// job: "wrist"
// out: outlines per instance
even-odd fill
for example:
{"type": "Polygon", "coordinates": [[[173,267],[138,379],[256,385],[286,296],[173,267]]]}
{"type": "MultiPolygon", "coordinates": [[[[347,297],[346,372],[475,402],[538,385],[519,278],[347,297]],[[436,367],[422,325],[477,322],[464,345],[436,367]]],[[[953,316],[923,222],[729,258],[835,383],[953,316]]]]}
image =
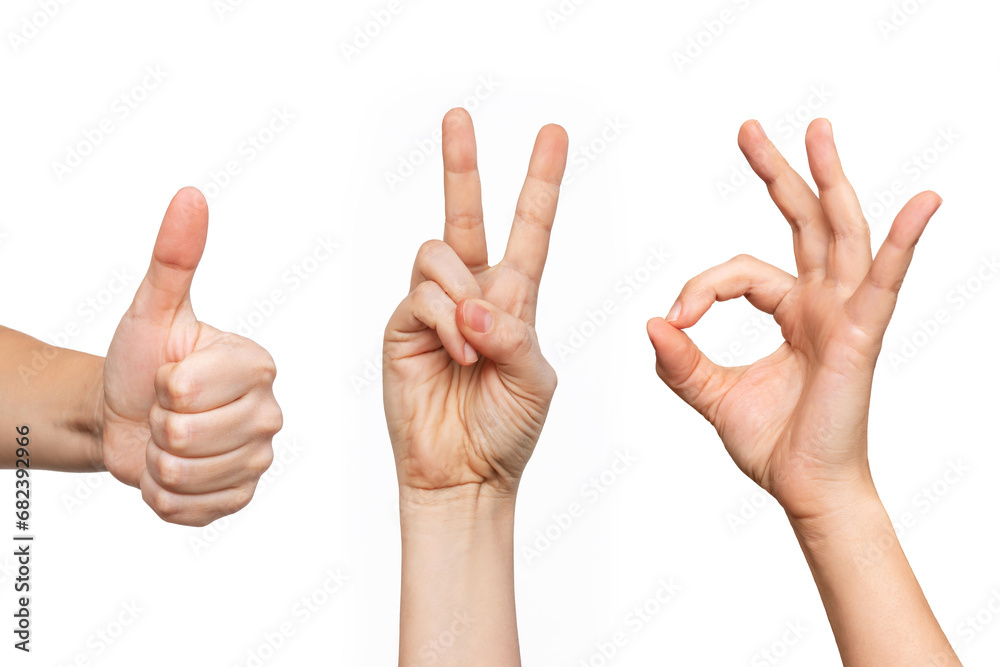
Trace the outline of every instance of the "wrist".
{"type": "Polygon", "coordinates": [[[520,665],[514,594],[513,528],[514,522],[514,494],[496,490],[488,485],[469,484],[440,490],[400,489],[402,564],[400,615],[400,665],[430,664],[457,665],[483,664],[520,665]],[[446,646],[441,643],[442,632],[451,633],[451,640],[446,646]]]}
{"type": "Polygon", "coordinates": [[[866,480],[860,479],[850,484],[840,485],[835,493],[825,494],[823,500],[811,512],[795,515],[786,511],[791,525],[804,548],[820,548],[832,542],[846,540],[852,541],[867,540],[873,534],[894,530],[876,490],[870,475],[866,480]]]}
{"type": "Polygon", "coordinates": [[[105,421],[104,409],[105,405],[104,394],[104,359],[101,358],[91,385],[88,390],[85,405],[85,416],[82,426],[82,430],[90,439],[92,443],[90,450],[90,463],[95,471],[106,471],[103,455],[103,437],[105,421]]]}
{"type": "Polygon", "coordinates": [[[419,489],[401,486],[399,491],[401,524],[404,534],[410,531],[456,533],[483,530],[509,529],[512,535],[515,505],[516,491],[502,491],[485,484],[465,484],[443,489],[419,489]]]}

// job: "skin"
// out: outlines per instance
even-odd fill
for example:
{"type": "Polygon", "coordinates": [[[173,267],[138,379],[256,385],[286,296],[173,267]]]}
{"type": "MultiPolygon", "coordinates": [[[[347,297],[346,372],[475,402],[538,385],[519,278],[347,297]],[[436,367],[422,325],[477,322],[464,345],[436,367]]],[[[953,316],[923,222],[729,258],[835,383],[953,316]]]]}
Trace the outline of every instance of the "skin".
{"type": "MultiPolygon", "coordinates": [[[[271,440],[282,426],[282,416],[272,390],[276,370],[270,354],[250,340],[215,329],[194,317],[189,290],[207,240],[208,210],[204,196],[194,188],[184,188],[172,199],[161,226],[150,266],[118,328],[105,359],[50,346],[8,329],[0,329],[4,361],[0,365],[0,391],[4,399],[0,418],[7,429],[27,422],[33,433],[32,468],[68,471],[108,471],[121,482],[141,489],[143,499],[164,521],[199,527],[239,510],[250,502],[259,479],[273,460],[271,440]],[[24,375],[36,354],[50,360],[40,372],[24,375]]],[[[13,466],[10,448],[2,448],[0,466],[13,466]]]]}
{"type": "Polygon", "coordinates": [[[513,590],[513,525],[515,498],[521,475],[539,438],[557,382],[555,372],[543,357],[534,328],[537,297],[567,158],[568,140],[562,127],[547,125],[538,135],[503,260],[491,267],[488,262],[474,129],[467,111],[455,109],[443,121],[443,144],[446,224],[443,241],[429,241],[419,249],[408,294],[389,321],[384,338],[384,397],[386,417],[395,457],[400,494],[403,565],[401,608],[400,665],[479,665],[486,654],[491,665],[520,665],[513,590]]]}
{"type": "Polygon", "coordinates": [[[904,206],[873,261],[869,229],[856,194],[843,172],[829,121],[819,118],[808,127],[806,141],[809,163],[818,194],[787,164],[756,121],[746,122],[739,133],[740,148],[792,228],[797,277],[743,254],[688,281],[667,317],[650,320],[647,330],[656,352],[658,376],[676,393],[712,423],[737,466],[784,507],[815,578],[845,665],[960,665],[915,579],[876,491],[869,467],[867,429],[873,376],[882,341],[918,240],[942,199],[932,191],[919,194],[904,206]],[[760,310],[774,315],[785,341],[775,353],[749,366],[725,369],[712,363],[682,331],[698,322],[714,303],[743,297],[760,310]]]}

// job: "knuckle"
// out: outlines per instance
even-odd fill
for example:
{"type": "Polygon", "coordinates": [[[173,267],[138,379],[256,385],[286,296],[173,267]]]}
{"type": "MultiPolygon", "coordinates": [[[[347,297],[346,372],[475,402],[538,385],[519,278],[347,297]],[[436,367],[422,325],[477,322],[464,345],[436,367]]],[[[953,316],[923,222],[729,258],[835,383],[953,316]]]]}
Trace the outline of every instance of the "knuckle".
{"type": "Polygon", "coordinates": [[[470,212],[463,212],[461,213],[452,213],[447,220],[448,224],[460,229],[467,230],[474,229],[482,225],[484,221],[482,215],[470,212]]]}
{"type": "Polygon", "coordinates": [[[437,284],[432,281],[425,281],[418,284],[414,291],[415,298],[419,301],[427,302],[432,300],[437,294],[439,290],[437,284]]]}
{"type": "Polygon", "coordinates": [[[255,455],[254,459],[251,462],[251,468],[256,478],[261,477],[270,467],[274,459],[273,447],[269,445],[262,448],[259,453],[255,455]]]}
{"type": "Polygon", "coordinates": [[[430,261],[439,256],[443,249],[444,242],[436,239],[432,239],[421,244],[417,256],[419,261],[430,261]]]}
{"type": "Polygon", "coordinates": [[[272,400],[268,408],[263,411],[262,422],[262,428],[264,432],[272,436],[278,433],[283,426],[283,414],[281,409],[277,402],[272,400]]]}
{"type": "Polygon", "coordinates": [[[187,463],[183,459],[171,455],[167,453],[162,453],[159,458],[156,465],[156,470],[160,483],[169,488],[178,488],[182,486],[188,477],[187,463]]]}
{"type": "Polygon", "coordinates": [[[176,522],[181,510],[181,505],[178,498],[174,495],[163,489],[158,489],[152,495],[150,505],[156,514],[165,521],[170,522],[176,522]]]}
{"type": "Polygon", "coordinates": [[[547,229],[548,225],[546,221],[536,208],[535,206],[525,206],[517,211],[518,217],[525,223],[532,227],[547,229]]]}
{"type": "Polygon", "coordinates": [[[167,396],[173,405],[182,405],[189,401],[194,395],[197,389],[195,380],[183,369],[178,366],[174,366],[169,372],[165,381],[164,386],[167,396]]]}
{"type": "Polygon", "coordinates": [[[257,365],[257,372],[258,376],[263,378],[268,385],[273,384],[277,374],[277,370],[276,365],[270,353],[263,348],[258,346],[260,351],[259,358],[257,365]]]}
{"type": "Polygon", "coordinates": [[[228,510],[230,514],[237,512],[248,506],[254,496],[256,484],[242,486],[234,492],[232,500],[228,510]]]}
{"type": "Polygon", "coordinates": [[[191,430],[189,422],[185,417],[176,413],[167,413],[163,419],[163,429],[165,442],[166,446],[175,451],[185,451],[190,447],[191,439],[191,430]]]}
{"type": "Polygon", "coordinates": [[[519,331],[513,331],[510,335],[513,339],[511,343],[512,352],[517,356],[526,356],[533,353],[535,345],[535,341],[531,334],[529,329],[525,326],[519,331]]]}
{"type": "Polygon", "coordinates": [[[702,276],[697,276],[688,280],[682,287],[680,294],[683,295],[697,294],[702,290],[703,280],[702,276]]]}

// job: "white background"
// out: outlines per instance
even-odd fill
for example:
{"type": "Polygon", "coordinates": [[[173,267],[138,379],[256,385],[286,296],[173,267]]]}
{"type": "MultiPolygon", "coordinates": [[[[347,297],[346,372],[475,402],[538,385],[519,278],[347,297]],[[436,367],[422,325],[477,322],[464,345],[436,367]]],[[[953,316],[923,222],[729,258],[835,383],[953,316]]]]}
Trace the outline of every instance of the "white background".
{"type": "MultiPolygon", "coordinates": [[[[979,632],[964,624],[1000,595],[1000,537],[997,520],[996,351],[1000,281],[985,265],[1000,249],[996,204],[998,5],[987,1],[909,2],[897,31],[884,32],[894,8],[888,0],[671,2],[591,0],[554,24],[558,2],[402,1],[390,24],[350,59],[342,50],[387,2],[246,1],[220,11],[221,2],[62,2],[51,19],[35,18],[44,2],[8,0],[0,17],[3,150],[0,162],[0,322],[46,340],[75,322],[82,331],[68,346],[102,355],[146,265],[162,212],[176,189],[192,183],[212,193],[210,242],[194,287],[195,313],[218,328],[256,322],[252,336],[275,356],[286,427],[276,440],[279,460],[248,510],[206,531],[161,523],[135,492],[106,476],[35,475],[34,652],[29,658],[12,649],[10,555],[0,557],[0,664],[252,666],[268,635],[288,620],[296,632],[263,665],[391,665],[396,659],[399,547],[394,468],[383,421],[377,368],[384,322],[406,292],[412,259],[421,241],[439,236],[443,222],[439,148],[417,155],[452,105],[474,106],[492,258],[499,261],[536,130],[551,121],[567,127],[573,152],[541,295],[537,331],[561,381],[549,420],[522,484],[516,536],[518,612],[525,665],[601,665],[597,646],[621,630],[629,639],[609,665],[840,665],[818,595],[783,513],[736,470],[710,427],[658,381],[643,324],[666,311],[688,277],[743,251],[793,269],[788,227],[755,177],[742,184],[736,134],[742,120],[758,118],[795,167],[805,171],[804,127],[813,116],[831,117],[844,161],[880,243],[903,199],[928,188],[946,200],[921,243],[887,338],[873,398],[870,461],[892,518],[914,515],[901,540],[937,615],[967,665],[995,664],[1000,650],[1000,615],[983,610],[979,632]],[[592,504],[582,488],[626,452],[637,461],[592,504]],[[252,161],[240,145],[267,125],[277,108],[295,116],[252,161]],[[584,513],[535,558],[523,553],[575,501],[584,513]],[[640,628],[627,615],[657,593],[662,578],[682,589],[640,628]],[[349,581],[306,619],[294,606],[339,571],[349,581]],[[107,117],[113,130],[68,174],[55,169],[107,117]],[[224,189],[207,187],[231,159],[242,169],[224,189]],[[312,261],[319,237],[340,244],[332,260],[312,261]],[[597,328],[587,318],[608,298],[618,309],[597,328]],[[266,319],[255,309],[276,289],[286,298],[266,319]],[[143,610],[122,634],[114,624],[130,602],[143,610]],[[698,34],[725,10],[732,12],[720,35],[698,34]],[[928,337],[919,327],[940,309],[948,320],[928,337]],[[705,45],[692,63],[677,65],[691,38],[705,45]],[[403,160],[415,168],[393,188],[385,180],[403,160]],[[879,198],[896,180],[905,191],[880,212],[879,198]],[[104,290],[122,269],[132,280],[118,295],[104,290]],[[78,306],[89,298],[105,301],[93,318],[78,306]],[[670,252],[671,260],[646,270],[652,251],[670,252]],[[304,266],[314,271],[297,286],[286,272],[304,266]],[[166,74],[138,92],[149,66],[166,74]],[[643,283],[637,291],[618,289],[627,275],[643,283]],[[787,623],[806,630],[784,646],[787,623]],[[123,117],[122,94],[142,99],[123,117]],[[106,628],[118,636],[110,646],[95,638],[106,628]],[[952,463],[966,472],[944,481],[952,463]]],[[[719,360],[737,343],[737,364],[768,354],[778,343],[773,323],[756,337],[754,310],[742,302],[716,306],[691,335],[719,360]]],[[[13,498],[13,475],[0,473],[0,497],[13,498]]]]}

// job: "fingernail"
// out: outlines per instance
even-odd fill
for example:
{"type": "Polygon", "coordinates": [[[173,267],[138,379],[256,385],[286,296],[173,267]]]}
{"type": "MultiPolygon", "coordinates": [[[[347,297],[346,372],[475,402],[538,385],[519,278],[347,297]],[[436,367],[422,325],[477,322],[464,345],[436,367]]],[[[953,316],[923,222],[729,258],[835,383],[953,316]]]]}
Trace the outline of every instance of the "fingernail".
{"type": "Polygon", "coordinates": [[[765,138],[767,138],[767,134],[764,129],[760,122],[756,120],[754,120],[754,122],[762,135],[765,138]]]}
{"type": "Polygon", "coordinates": [[[682,306],[679,298],[673,305],[665,319],[669,323],[678,320],[681,314],[682,306]]]}
{"type": "Polygon", "coordinates": [[[483,334],[488,333],[492,327],[493,323],[493,316],[491,312],[477,302],[469,300],[465,302],[463,316],[466,323],[473,331],[483,334]]]}
{"type": "Polygon", "coordinates": [[[474,348],[468,343],[466,343],[464,351],[467,363],[472,364],[476,363],[478,360],[478,355],[474,348]]]}

